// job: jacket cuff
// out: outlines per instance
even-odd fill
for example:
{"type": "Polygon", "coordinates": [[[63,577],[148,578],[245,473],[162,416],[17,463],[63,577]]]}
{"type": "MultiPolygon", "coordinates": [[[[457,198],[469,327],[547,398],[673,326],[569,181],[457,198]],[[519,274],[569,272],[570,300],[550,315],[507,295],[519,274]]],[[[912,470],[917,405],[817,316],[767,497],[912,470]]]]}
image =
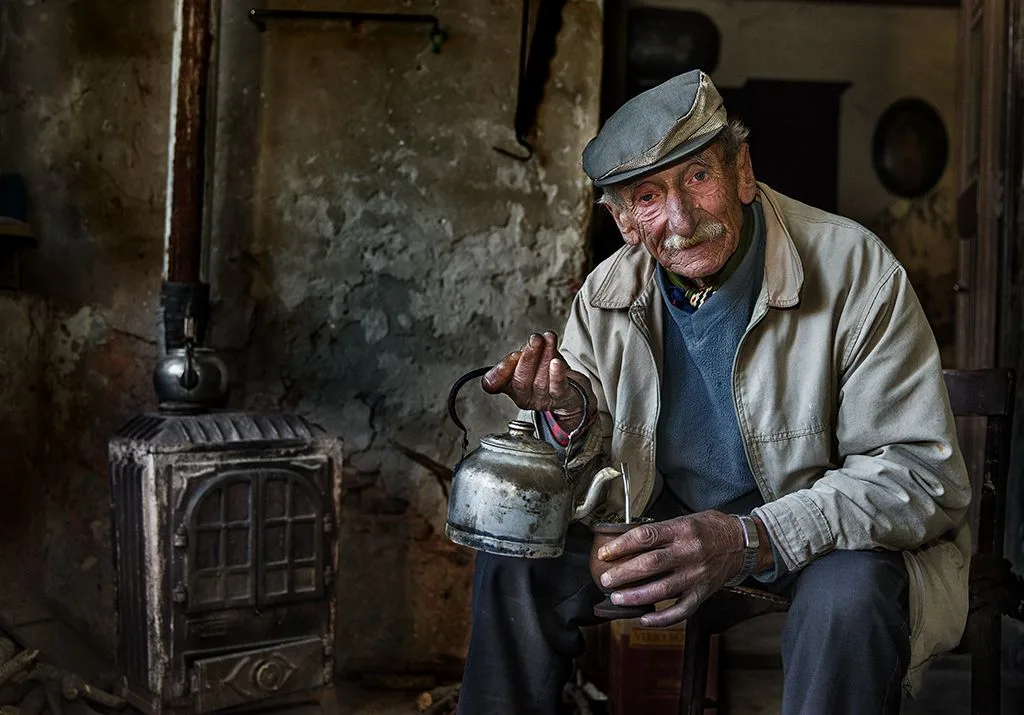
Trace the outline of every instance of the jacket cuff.
{"type": "Polygon", "coordinates": [[[814,502],[795,492],[758,507],[753,511],[764,523],[773,547],[789,572],[794,572],[802,568],[819,556],[835,549],[835,537],[822,512],[814,502]]]}
{"type": "MultiPolygon", "coordinates": [[[[595,464],[604,460],[604,433],[600,418],[597,418],[573,442],[566,467],[570,482],[577,486],[583,484],[582,477],[592,475],[596,470],[595,464]]],[[[538,437],[555,447],[560,459],[566,460],[566,446],[560,445],[555,439],[550,428],[550,422],[541,411],[520,411],[519,419],[526,421],[533,421],[538,437]]]]}
{"type": "Polygon", "coordinates": [[[781,553],[777,547],[773,538],[769,536],[769,540],[773,555],[774,561],[773,565],[767,569],[758,573],[752,574],[753,578],[761,583],[768,584],[774,583],[788,574],[789,572],[781,553]]]}
{"type": "MultiPolygon", "coordinates": [[[[541,414],[548,432],[552,439],[560,446],[564,447],[568,446],[570,433],[562,429],[553,413],[549,411],[544,411],[541,414]]],[[[593,413],[587,421],[577,439],[585,435],[596,419],[596,413],[593,413]]]]}

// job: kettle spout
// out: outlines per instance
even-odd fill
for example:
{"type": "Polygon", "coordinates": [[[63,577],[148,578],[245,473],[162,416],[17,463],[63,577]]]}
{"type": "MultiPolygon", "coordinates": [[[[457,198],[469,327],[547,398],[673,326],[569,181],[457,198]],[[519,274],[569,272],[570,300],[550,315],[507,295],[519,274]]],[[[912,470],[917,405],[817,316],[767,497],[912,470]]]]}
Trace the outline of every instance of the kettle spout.
{"type": "Polygon", "coordinates": [[[622,481],[622,473],[611,467],[606,467],[596,473],[582,503],[574,510],[573,520],[578,521],[590,515],[606,499],[608,484],[613,481],[622,481]]]}

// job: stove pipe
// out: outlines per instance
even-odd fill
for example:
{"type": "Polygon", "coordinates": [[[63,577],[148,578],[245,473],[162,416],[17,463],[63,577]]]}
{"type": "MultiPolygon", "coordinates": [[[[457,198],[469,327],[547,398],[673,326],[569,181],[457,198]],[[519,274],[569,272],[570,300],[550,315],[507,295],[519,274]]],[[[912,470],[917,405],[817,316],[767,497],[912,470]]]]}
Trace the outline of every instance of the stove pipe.
{"type": "Polygon", "coordinates": [[[206,131],[208,110],[208,83],[211,64],[211,0],[177,0],[172,63],[163,278],[161,289],[161,358],[154,371],[153,381],[162,411],[183,413],[202,412],[224,404],[227,392],[227,370],[205,345],[210,306],[210,286],[201,280],[203,253],[203,227],[205,190],[206,131]]]}
{"type": "Polygon", "coordinates": [[[226,395],[227,371],[204,344],[209,306],[209,286],[202,281],[205,178],[208,73],[211,66],[211,0],[177,0],[172,82],[164,266],[161,296],[161,357],[153,376],[161,413],[136,415],[109,441],[110,483],[119,665],[124,675],[123,692],[129,703],[146,715],[244,714],[322,699],[322,712],[340,712],[332,703],[336,626],[342,455],[340,442],[297,415],[217,410],[226,395]]]}

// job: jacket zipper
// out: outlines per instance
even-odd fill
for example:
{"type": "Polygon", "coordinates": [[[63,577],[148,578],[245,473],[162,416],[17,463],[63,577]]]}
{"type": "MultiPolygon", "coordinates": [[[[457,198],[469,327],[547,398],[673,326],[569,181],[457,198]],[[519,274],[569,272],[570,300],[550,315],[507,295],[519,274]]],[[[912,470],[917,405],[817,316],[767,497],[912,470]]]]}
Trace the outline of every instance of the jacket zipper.
{"type": "MultiPolygon", "coordinates": [[[[648,350],[648,354],[652,367],[657,375],[658,370],[651,343],[650,333],[640,316],[643,307],[640,303],[643,297],[643,293],[640,299],[631,305],[628,311],[630,322],[639,331],[648,350]]],[[[638,507],[645,510],[650,504],[656,478],[656,464],[653,455],[656,455],[656,436],[657,430],[655,429],[651,438],[651,478],[647,480],[644,489],[643,498],[644,504],[638,507]]],[[[661,377],[658,373],[658,381],[659,388],[656,395],[655,426],[660,415],[661,401],[660,385],[661,377]]]]}
{"type": "MultiPolygon", "coordinates": [[[[737,395],[737,379],[736,366],[746,338],[760,323],[769,312],[767,297],[763,303],[758,302],[757,312],[741,337],[733,360],[732,373],[733,405],[741,435],[748,466],[764,502],[774,500],[774,492],[765,484],[762,476],[754,468],[750,453],[750,440],[740,419],[737,395]]],[[[640,302],[642,296],[630,306],[628,313],[630,321],[641,334],[654,370],[658,371],[657,365],[653,352],[650,333],[640,316],[643,307],[640,302]]],[[[658,374],[659,389],[656,398],[655,425],[660,417],[661,399],[660,385],[662,375],[658,374]]],[[[652,450],[656,455],[656,428],[651,440],[652,450]]],[[[654,474],[648,482],[653,492],[654,474]]],[[[652,459],[652,469],[657,468],[652,459]]]]}
{"type": "Polygon", "coordinates": [[[732,378],[733,404],[738,426],[740,430],[745,454],[749,468],[763,500],[766,502],[774,500],[775,496],[773,491],[765,483],[762,475],[755,469],[751,456],[750,437],[741,418],[739,409],[737,367],[742,349],[747,336],[757,327],[767,314],[769,309],[766,297],[763,304],[759,300],[757,306],[757,312],[741,337],[734,356],[732,368],[732,378]]]}

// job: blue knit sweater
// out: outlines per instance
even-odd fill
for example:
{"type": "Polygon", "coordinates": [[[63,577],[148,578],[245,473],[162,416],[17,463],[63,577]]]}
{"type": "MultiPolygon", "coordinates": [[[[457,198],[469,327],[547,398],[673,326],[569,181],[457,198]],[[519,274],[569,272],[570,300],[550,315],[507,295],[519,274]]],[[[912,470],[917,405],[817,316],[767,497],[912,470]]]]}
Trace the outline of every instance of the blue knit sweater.
{"type": "Polygon", "coordinates": [[[661,267],[656,274],[666,310],[661,408],[657,429],[656,464],[673,496],[692,512],[720,508],[732,502],[760,504],[761,500],[746,457],[735,412],[732,390],[732,369],[739,342],[746,329],[762,283],[764,268],[765,232],[760,205],[755,201],[746,219],[753,221],[753,230],[748,251],[731,277],[698,309],[675,305],[669,296],[679,293],[661,267]]]}

